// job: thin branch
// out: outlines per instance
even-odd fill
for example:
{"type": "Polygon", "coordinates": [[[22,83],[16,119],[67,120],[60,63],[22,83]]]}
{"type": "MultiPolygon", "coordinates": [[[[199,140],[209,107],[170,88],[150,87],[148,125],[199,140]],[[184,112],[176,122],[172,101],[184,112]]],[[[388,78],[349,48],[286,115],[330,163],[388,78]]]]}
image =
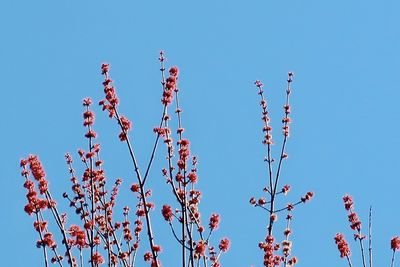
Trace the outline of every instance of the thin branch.
{"type": "Polygon", "coordinates": [[[149,209],[147,208],[146,193],[144,187],[142,178],[138,165],[137,160],[135,155],[127,133],[122,124],[121,119],[115,106],[113,108],[115,112],[115,117],[117,120],[123,133],[126,137],[125,143],[126,143],[134,166],[134,170],[140,187],[140,193],[142,198],[146,221],[147,231],[150,247],[152,254],[156,267],[159,267],[159,262],[158,264],[157,257],[158,257],[157,253],[154,249],[154,239],[152,231],[150,215],[149,214],[149,209]]]}
{"type": "Polygon", "coordinates": [[[352,263],[350,257],[348,256],[346,256],[349,266],[350,267],[352,267],[352,263]]]}
{"type": "Polygon", "coordinates": [[[40,212],[41,211],[36,211],[35,213],[37,221],[39,222],[39,236],[41,241],[41,245],[43,248],[43,253],[45,265],[45,267],[48,267],[48,258],[45,244],[44,243],[42,232],[42,230],[40,224],[41,219],[39,217],[38,212],[40,212]]]}
{"type": "Polygon", "coordinates": [[[368,236],[369,250],[369,267],[373,267],[372,247],[372,206],[370,206],[369,213],[369,232],[368,236]]]}
{"type": "Polygon", "coordinates": [[[393,249],[393,251],[391,261],[391,267],[394,267],[395,257],[395,249],[393,249]]]}
{"type": "MultiPolygon", "coordinates": [[[[155,155],[158,145],[160,137],[160,135],[158,132],[155,140],[151,154],[146,170],[145,174],[143,178],[143,185],[145,185],[146,180],[147,180],[152,163],[154,159],[155,155]]],[[[162,89],[164,92],[165,88],[165,72],[164,59],[162,53],[160,56],[160,61],[161,67],[160,67],[162,78],[161,85],[162,83],[162,89]]],[[[163,111],[159,125],[159,128],[161,128],[163,124],[164,119],[167,112],[167,104],[164,104],[163,111]]]]}

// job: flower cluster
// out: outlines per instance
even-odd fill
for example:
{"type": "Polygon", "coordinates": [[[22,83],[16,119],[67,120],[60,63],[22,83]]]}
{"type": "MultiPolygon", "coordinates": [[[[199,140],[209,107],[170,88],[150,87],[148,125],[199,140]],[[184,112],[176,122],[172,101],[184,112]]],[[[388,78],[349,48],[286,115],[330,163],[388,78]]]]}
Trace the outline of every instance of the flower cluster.
{"type": "Polygon", "coordinates": [[[122,131],[121,132],[119,135],[120,140],[122,141],[126,141],[127,139],[127,132],[132,128],[131,123],[126,117],[122,116],[121,116],[119,121],[121,126],[122,131]]]}
{"type": "Polygon", "coordinates": [[[396,236],[392,238],[391,241],[391,248],[393,251],[400,250],[400,237],[396,236]]]}
{"type": "Polygon", "coordinates": [[[103,83],[105,96],[105,99],[101,100],[99,103],[103,108],[103,110],[107,110],[109,113],[109,117],[111,118],[116,115],[115,114],[115,109],[118,105],[119,103],[119,99],[116,93],[115,87],[112,85],[113,81],[109,78],[109,74],[110,66],[108,63],[103,63],[101,67],[102,74],[105,78],[103,83]]]}
{"type": "MultiPolygon", "coordinates": [[[[45,209],[50,209],[53,216],[59,225],[62,233],[65,233],[64,226],[65,221],[63,216],[59,214],[56,206],[56,202],[53,200],[49,190],[48,182],[46,178],[46,173],[37,155],[30,155],[27,159],[23,159],[19,162],[22,169],[21,175],[25,177],[24,187],[29,191],[26,196],[28,201],[24,208],[25,212],[30,215],[34,215],[35,219],[33,226],[39,235],[39,240],[37,240],[36,245],[39,248],[43,248],[46,263],[48,259],[47,247],[51,250],[53,254],[51,261],[53,263],[60,262],[65,258],[59,254],[57,250],[57,244],[52,234],[48,229],[48,222],[45,218],[44,213],[45,209]],[[30,179],[30,175],[33,175],[34,181],[30,179]],[[35,180],[37,185],[37,190],[34,182],[35,180]]],[[[69,251],[69,246],[64,235],[63,243],[66,247],[67,251],[66,255],[71,262],[73,259],[69,251]]]]}
{"type": "Polygon", "coordinates": [[[349,257],[351,253],[349,246],[343,235],[344,234],[339,233],[338,232],[334,238],[335,242],[337,245],[338,249],[340,253],[340,257],[349,257]]]}
{"type": "Polygon", "coordinates": [[[176,67],[171,67],[169,71],[169,77],[165,80],[167,81],[161,81],[164,86],[163,96],[161,101],[164,105],[168,105],[172,103],[174,96],[174,91],[177,92],[178,90],[177,83],[179,71],[180,70],[176,67]]]}
{"type": "MultiPolygon", "coordinates": [[[[354,202],[351,196],[346,194],[343,198],[344,207],[348,214],[348,220],[350,223],[350,227],[354,232],[354,240],[358,242],[360,247],[363,266],[366,266],[366,256],[364,250],[364,240],[366,237],[361,231],[361,222],[357,214],[354,210],[354,202]]],[[[346,258],[350,267],[352,264],[350,258],[350,249],[348,244],[345,240],[342,234],[338,233],[334,238],[336,244],[337,244],[340,254],[342,258],[346,257],[346,258]]],[[[371,265],[372,259],[371,250],[372,252],[371,243],[371,235],[370,233],[368,238],[369,244],[369,260],[371,265]]],[[[370,231],[371,229],[371,209],[370,211],[370,231]]]]}
{"type": "Polygon", "coordinates": [[[356,239],[362,239],[366,237],[361,234],[361,222],[357,214],[353,209],[354,205],[352,197],[348,195],[345,195],[343,198],[345,208],[348,212],[348,221],[349,219],[351,229],[355,230],[357,232],[354,237],[356,239]]]}
{"type": "Polygon", "coordinates": [[[265,238],[265,242],[260,242],[258,246],[264,251],[264,263],[263,261],[264,266],[271,267],[278,266],[281,264],[282,260],[283,257],[275,254],[275,252],[279,250],[280,248],[280,244],[274,242],[275,240],[273,236],[269,235],[265,238]]]}

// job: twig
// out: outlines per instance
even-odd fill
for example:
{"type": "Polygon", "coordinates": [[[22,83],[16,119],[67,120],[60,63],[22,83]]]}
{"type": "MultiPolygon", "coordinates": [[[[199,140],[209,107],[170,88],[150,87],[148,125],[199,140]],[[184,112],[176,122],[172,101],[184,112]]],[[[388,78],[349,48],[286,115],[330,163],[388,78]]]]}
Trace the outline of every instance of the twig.
{"type": "Polygon", "coordinates": [[[372,206],[370,206],[369,213],[369,232],[368,236],[369,250],[369,267],[371,267],[373,266],[372,249],[372,206]]]}

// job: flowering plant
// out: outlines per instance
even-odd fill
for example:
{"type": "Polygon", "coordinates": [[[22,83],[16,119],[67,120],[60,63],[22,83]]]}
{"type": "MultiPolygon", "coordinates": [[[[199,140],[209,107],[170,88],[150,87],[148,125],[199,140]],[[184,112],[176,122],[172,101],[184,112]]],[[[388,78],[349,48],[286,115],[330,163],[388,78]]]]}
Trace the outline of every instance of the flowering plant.
{"type": "MultiPolygon", "coordinates": [[[[367,266],[366,254],[364,244],[365,239],[368,239],[368,266],[371,267],[373,266],[372,241],[372,206],[369,211],[368,232],[368,237],[362,233],[362,223],[354,209],[354,203],[353,198],[349,195],[344,195],[343,200],[345,209],[348,213],[348,220],[350,224],[350,228],[354,231],[353,235],[354,239],[358,244],[360,248],[362,265],[363,267],[367,266]]],[[[346,258],[349,267],[353,266],[351,259],[351,252],[350,247],[343,234],[341,233],[337,233],[334,238],[334,240],[340,253],[340,258],[346,258]]],[[[395,254],[397,250],[400,250],[400,237],[396,236],[391,239],[390,243],[390,247],[392,251],[391,264],[390,266],[393,267],[395,262],[395,254]]]]}
{"type": "Polygon", "coordinates": [[[142,230],[146,230],[146,237],[149,250],[143,253],[143,259],[153,267],[161,267],[159,256],[162,249],[156,242],[151,220],[152,212],[157,206],[151,201],[152,191],[147,186],[147,182],[150,178],[150,171],[161,139],[167,148],[167,167],[162,169],[162,173],[170,187],[178,205],[175,210],[169,205],[164,205],[161,210],[162,216],[169,225],[173,236],[181,250],[181,263],[183,267],[206,266],[220,267],[220,256],[228,250],[230,245],[229,239],[224,238],[214,247],[210,238],[219,225],[221,216],[212,213],[207,227],[201,219],[200,206],[201,191],[195,187],[198,180],[197,169],[197,158],[191,155],[189,139],[184,138],[184,129],[182,125],[182,110],[180,106],[178,80],[180,70],[176,67],[171,67],[166,78],[165,57],[164,53],[160,52],[162,99],[163,110],[159,125],[154,130],[156,137],[144,174],[139,167],[134,147],[129,135],[132,128],[131,120],[120,114],[119,107],[120,102],[110,75],[110,65],[105,63],[101,67],[101,72],[104,77],[103,86],[105,98],[98,103],[109,117],[117,122],[120,128],[119,139],[127,145],[136,181],[129,188],[137,196],[133,215],[129,206],[124,207],[122,220],[115,219],[115,205],[122,179],[116,179],[110,189],[103,167],[104,163],[100,156],[100,144],[96,143],[97,134],[93,128],[95,115],[91,108],[93,102],[89,97],[83,100],[83,124],[86,128],[87,150],[79,149],[78,154],[85,170],[80,176],[75,170],[72,157],[68,152],[65,156],[71,182],[72,195],[66,192],[63,195],[80,219],[81,225],[68,223],[67,214],[60,212],[50,191],[46,173],[37,155],[31,155],[21,161],[22,174],[25,179],[24,186],[27,190],[25,212],[34,217],[34,228],[40,237],[36,244],[43,251],[44,265],[48,266],[50,262],[63,266],[85,266],[87,262],[92,266],[102,265],[132,267],[137,265],[136,259],[139,254],[139,245],[143,243],[142,230]],[[178,127],[176,131],[177,139],[176,146],[173,140],[173,131],[169,124],[171,117],[169,113],[174,101],[178,127]],[[61,236],[61,242],[56,242],[55,236],[48,228],[49,223],[46,217],[49,212],[53,218],[61,236]],[[175,158],[176,148],[179,156],[175,158]]]}
{"type": "Polygon", "coordinates": [[[261,99],[260,104],[262,111],[263,130],[264,134],[262,142],[267,148],[266,156],[264,160],[267,166],[267,185],[262,189],[266,196],[257,199],[253,196],[250,200],[250,204],[260,208],[267,212],[268,216],[268,222],[267,233],[264,241],[259,243],[259,248],[263,251],[264,255],[263,265],[268,267],[281,266],[292,266],[298,262],[297,257],[291,255],[292,242],[289,240],[292,233],[291,226],[291,222],[293,218],[292,212],[297,205],[308,202],[314,196],[313,192],[308,192],[296,202],[287,204],[286,206],[278,207],[278,197],[287,195],[291,189],[290,185],[286,184],[280,187],[279,185],[283,163],[288,157],[286,150],[286,146],[290,133],[290,129],[289,125],[291,121],[290,115],[291,111],[291,107],[289,101],[290,95],[292,91],[291,85],[293,81],[293,73],[289,71],[287,80],[286,99],[283,107],[284,111],[284,116],[282,119],[282,130],[283,138],[282,145],[279,151],[279,155],[276,172],[273,171],[275,161],[272,155],[272,146],[274,143],[272,136],[272,128],[270,124],[270,120],[267,102],[264,96],[264,91],[262,82],[258,80],[255,83],[261,99]],[[278,214],[286,211],[286,226],[283,232],[284,241],[278,242],[274,231],[274,225],[278,219],[278,214]]]}

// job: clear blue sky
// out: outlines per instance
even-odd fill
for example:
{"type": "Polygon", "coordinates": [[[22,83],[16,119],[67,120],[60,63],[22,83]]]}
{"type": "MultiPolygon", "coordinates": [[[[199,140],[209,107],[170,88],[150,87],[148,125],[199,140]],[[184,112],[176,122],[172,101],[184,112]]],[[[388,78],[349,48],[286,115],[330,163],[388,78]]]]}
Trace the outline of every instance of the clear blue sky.
{"type": "MultiPolygon", "coordinates": [[[[295,73],[292,98],[292,134],[288,146],[289,160],[284,167],[283,179],[293,187],[288,198],[293,201],[308,190],[315,191],[316,197],[310,204],[296,209],[293,225],[294,253],[300,260],[298,266],[347,266],[341,259],[333,241],[334,234],[340,230],[351,242],[351,234],[341,200],[342,195],[349,193],[354,196],[357,210],[365,224],[370,204],[374,209],[374,241],[376,266],[384,266],[390,262],[389,239],[400,232],[399,186],[400,132],[398,117],[400,54],[400,1],[345,0],[327,1],[313,0],[263,1],[113,1],[29,1],[5,0],[0,3],[2,32],[1,51],[2,110],[0,199],[3,206],[0,226],[3,230],[0,254],[4,266],[42,266],[41,251],[35,248],[36,233],[32,229],[32,219],[22,212],[25,199],[18,163],[20,158],[30,153],[39,154],[50,179],[53,194],[60,196],[69,185],[63,155],[86,145],[83,137],[81,100],[88,95],[98,101],[102,96],[99,66],[104,61],[110,62],[121,102],[121,111],[133,121],[136,150],[143,165],[148,156],[153,137],[152,129],[158,122],[161,113],[158,56],[159,49],[166,50],[169,64],[180,66],[184,124],[194,152],[200,157],[200,187],[204,193],[202,208],[204,218],[213,212],[221,213],[222,221],[217,237],[228,236],[232,242],[231,250],[222,260],[223,266],[261,266],[263,257],[256,244],[265,237],[266,224],[265,215],[248,204],[249,197],[260,194],[266,178],[264,166],[259,101],[253,81],[260,78],[265,85],[278,140],[287,70],[295,73]]],[[[97,109],[96,127],[103,150],[107,173],[110,178],[123,177],[126,188],[133,181],[126,147],[116,139],[118,133],[116,125],[97,109]]],[[[171,203],[168,189],[159,171],[166,164],[159,155],[150,181],[156,196],[157,210],[152,217],[159,217],[159,210],[163,203],[171,203]]],[[[175,266],[173,246],[167,241],[171,236],[163,222],[156,220],[156,237],[164,248],[161,258],[165,266],[175,266]]],[[[120,199],[121,205],[132,200],[132,196],[128,194],[120,199]]]]}

